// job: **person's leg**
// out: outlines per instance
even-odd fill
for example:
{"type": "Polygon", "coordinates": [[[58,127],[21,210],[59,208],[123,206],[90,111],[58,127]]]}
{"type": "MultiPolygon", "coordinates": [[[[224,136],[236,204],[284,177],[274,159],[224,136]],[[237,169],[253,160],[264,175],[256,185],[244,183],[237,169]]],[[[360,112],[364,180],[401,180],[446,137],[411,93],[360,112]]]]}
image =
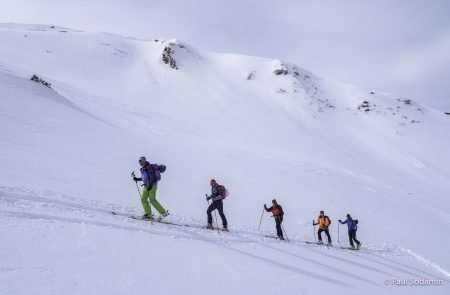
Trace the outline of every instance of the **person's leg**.
{"type": "Polygon", "coordinates": [[[319,227],[318,234],[318,238],[319,242],[322,242],[322,239],[321,234],[323,230],[324,229],[320,229],[319,227]]]}
{"type": "Polygon", "coordinates": [[[358,245],[361,243],[359,242],[361,241],[357,240],[356,235],[356,230],[351,231],[354,232],[352,234],[352,238],[356,243],[358,245]]]}
{"type": "Polygon", "coordinates": [[[329,235],[329,231],[330,230],[326,229],[325,232],[327,236],[328,242],[328,243],[332,243],[330,233],[329,235]]]}
{"type": "Polygon", "coordinates": [[[221,201],[216,202],[217,204],[217,208],[219,212],[220,218],[221,216],[222,223],[224,228],[227,228],[227,220],[225,215],[223,211],[223,202],[221,201]]]}
{"type": "Polygon", "coordinates": [[[148,201],[149,195],[149,190],[146,189],[148,188],[144,188],[142,191],[141,196],[141,201],[145,214],[151,216],[151,208],[148,201]]]}
{"type": "Polygon", "coordinates": [[[210,204],[207,210],[207,216],[208,224],[211,224],[212,226],[212,211],[216,209],[215,206],[214,202],[210,204]]]}
{"type": "Polygon", "coordinates": [[[157,184],[154,184],[152,188],[149,193],[150,195],[150,202],[153,207],[157,210],[159,214],[162,214],[166,212],[166,211],[162,206],[156,199],[157,184]]]}
{"type": "Polygon", "coordinates": [[[275,218],[276,225],[277,235],[278,237],[283,238],[283,232],[281,226],[281,219],[277,218],[275,218]]]}
{"type": "Polygon", "coordinates": [[[353,231],[351,230],[348,231],[349,240],[351,247],[354,247],[353,238],[353,231]]]}

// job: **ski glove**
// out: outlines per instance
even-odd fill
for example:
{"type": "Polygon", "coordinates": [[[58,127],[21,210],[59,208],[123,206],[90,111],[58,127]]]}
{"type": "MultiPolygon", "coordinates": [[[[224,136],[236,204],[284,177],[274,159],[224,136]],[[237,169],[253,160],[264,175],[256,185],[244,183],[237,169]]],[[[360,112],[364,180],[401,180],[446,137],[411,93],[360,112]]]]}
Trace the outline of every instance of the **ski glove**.
{"type": "Polygon", "coordinates": [[[264,204],[264,207],[267,211],[267,207],[266,204],[264,204]]]}
{"type": "Polygon", "coordinates": [[[139,179],[137,177],[133,177],[133,181],[137,182],[139,179]]]}
{"type": "Polygon", "coordinates": [[[341,220],[337,220],[341,223],[343,222],[341,220]]]}

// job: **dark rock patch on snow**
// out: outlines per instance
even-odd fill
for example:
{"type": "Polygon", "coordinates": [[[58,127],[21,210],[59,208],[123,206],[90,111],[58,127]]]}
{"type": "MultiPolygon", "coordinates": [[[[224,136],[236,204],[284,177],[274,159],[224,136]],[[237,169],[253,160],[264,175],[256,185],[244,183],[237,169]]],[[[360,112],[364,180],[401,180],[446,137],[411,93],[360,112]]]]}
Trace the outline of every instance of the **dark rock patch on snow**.
{"type": "Polygon", "coordinates": [[[51,89],[51,83],[48,82],[43,79],[42,79],[38,76],[35,74],[34,73],[30,80],[35,82],[38,83],[42,84],[47,87],[51,89]]]}

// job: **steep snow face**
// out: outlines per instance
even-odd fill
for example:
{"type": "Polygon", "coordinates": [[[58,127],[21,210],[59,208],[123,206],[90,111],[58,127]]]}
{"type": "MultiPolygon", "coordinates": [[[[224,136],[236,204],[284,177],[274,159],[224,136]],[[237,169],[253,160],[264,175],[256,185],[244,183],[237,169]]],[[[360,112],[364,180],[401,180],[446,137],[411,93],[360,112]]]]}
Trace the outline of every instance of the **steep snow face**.
{"type": "MultiPolygon", "coordinates": [[[[200,289],[221,285],[219,280],[204,282],[209,275],[209,261],[198,248],[204,247],[213,253],[215,263],[224,260],[238,263],[243,256],[248,265],[234,269],[221,264],[223,276],[229,280],[238,279],[242,289],[223,288],[223,292],[244,293],[248,290],[264,293],[274,289],[255,287],[259,279],[282,281],[288,294],[341,288],[347,291],[356,286],[365,289],[375,284],[381,290],[385,276],[408,276],[408,269],[415,268],[439,278],[449,278],[450,254],[442,249],[449,245],[450,209],[448,198],[450,187],[450,147],[449,116],[419,105],[410,99],[324,80],[297,66],[280,61],[238,55],[203,52],[177,40],[140,40],[102,33],[91,33],[50,26],[5,24],[0,26],[0,174],[0,224],[8,235],[13,233],[13,244],[0,243],[1,252],[13,257],[7,267],[14,269],[30,260],[53,271],[58,269],[58,262],[46,263],[16,252],[14,244],[27,244],[24,250],[35,251],[26,241],[29,234],[42,245],[52,245],[48,238],[58,241],[52,249],[60,250],[67,242],[85,241],[70,250],[74,258],[68,265],[82,272],[84,268],[76,259],[94,250],[99,257],[95,264],[117,257],[117,251],[102,252],[85,237],[103,236],[107,240],[119,238],[161,245],[145,259],[131,255],[128,259],[139,260],[137,278],[122,278],[128,284],[143,278],[147,265],[161,253],[170,268],[176,268],[180,259],[187,259],[176,276],[200,289]],[[215,178],[231,191],[224,207],[233,233],[228,238],[213,236],[198,229],[188,231],[160,226],[148,232],[146,225],[107,215],[112,210],[137,214],[141,210],[135,184],[129,178],[130,171],[138,169],[137,159],[143,155],[168,167],[158,188],[158,199],[171,211],[173,220],[194,222],[198,226],[206,221],[204,194],[209,192],[208,179],[215,178]],[[314,239],[311,221],[323,209],[333,221],[331,233],[334,241],[338,238],[338,220],[350,213],[360,220],[359,236],[369,250],[391,260],[391,270],[384,270],[382,258],[360,253],[354,264],[370,269],[357,278],[342,277],[326,282],[322,273],[329,277],[340,271],[347,273],[355,254],[335,250],[329,253],[303,245],[301,241],[314,239]],[[296,246],[292,248],[264,238],[252,229],[258,225],[263,205],[276,197],[286,211],[284,226],[296,246]],[[56,224],[70,232],[45,235],[56,224]],[[192,253],[189,257],[173,255],[186,249],[192,253]],[[296,262],[287,258],[298,252],[302,259],[296,262]],[[34,73],[46,83],[31,81],[34,73]],[[409,266],[394,271],[396,263],[409,266]],[[196,263],[202,266],[191,270],[196,263]]],[[[114,250],[145,252],[145,247],[113,242],[114,250]]],[[[266,216],[261,224],[265,232],[273,229],[273,221],[266,216]]],[[[165,270],[155,276],[167,283],[172,272],[165,270]]],[[[28,268],[26,275],[38,281],[39,275],[28,268]]],[[[71,280],[66,278],[55,290],[63,290],[71,280]]],[[[118,278],[121,272],[108,270],[107,275],[118,278]]],[[[345,240],[345,229],[340,227],[340,241],[345,240]]],[[[43,255],[51,259],[52,250],[44,250],[43,255]]],[[[442,286],[431,289],[437,293],[446,291],[442,286]]],[[[55,280],[51,272],[44,275],[46,280],[55,280]]],[[[147,289],[140,285],[131,290],[139,292],[147,289]]],[[[74,288],[69,293],[78,293],[86,289],[74,288]]],[[[12,293],[20,284],[10,284],[12,293]]],[[[108,292],[123,293],[119,287],[108,292]]],[[[171,291],[183,290],[181,284],[171,291]]],[[[119,262],[132,266],[121,257],[119,262]]],[[[352,267],[350,272],[362,271],[352,267]]]]}

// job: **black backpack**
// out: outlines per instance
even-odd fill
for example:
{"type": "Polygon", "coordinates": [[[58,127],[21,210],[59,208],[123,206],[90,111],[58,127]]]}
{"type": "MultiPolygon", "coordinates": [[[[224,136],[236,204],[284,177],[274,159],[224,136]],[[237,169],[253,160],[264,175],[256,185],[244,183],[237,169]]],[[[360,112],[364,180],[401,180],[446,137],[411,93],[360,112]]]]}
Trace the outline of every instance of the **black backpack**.
{"type": "Polygon", "coordinates": [[[166,166],[164,165],[158,165],[159,171],[160,173],[164,173],[166,170],[166,166]]]}
{"type": "Polygon", "coordinates": [[[160,181],[161,179],[161,173],[164,173],[166,171],[166,167],[165,165],[151,164],[150,165],[151,169],[152,168],[154,176],[156,181],[160,181]]]}

